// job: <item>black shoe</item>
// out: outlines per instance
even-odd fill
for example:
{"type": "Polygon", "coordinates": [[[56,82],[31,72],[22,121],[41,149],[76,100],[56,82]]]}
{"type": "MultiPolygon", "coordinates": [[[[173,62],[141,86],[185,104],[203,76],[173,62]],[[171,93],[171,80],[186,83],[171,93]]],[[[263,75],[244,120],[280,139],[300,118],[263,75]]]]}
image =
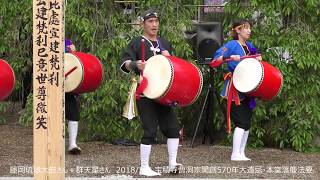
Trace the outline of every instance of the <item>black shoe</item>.
{"type": "Polygon", "coordinates": [[[182,166],[182,164],[178,164],[180,163],[177,164],[173,167],[170,168],[169,166],[169,173],[172,174],[179,174],[179,171],[182,166]]]}
{"type": "Polygon", "coordinates": [[[69,154],[76,155],[80,155],[81,153],[81,148],[77,147],[75,147],[69,150],[68,151],[69,154]]]}

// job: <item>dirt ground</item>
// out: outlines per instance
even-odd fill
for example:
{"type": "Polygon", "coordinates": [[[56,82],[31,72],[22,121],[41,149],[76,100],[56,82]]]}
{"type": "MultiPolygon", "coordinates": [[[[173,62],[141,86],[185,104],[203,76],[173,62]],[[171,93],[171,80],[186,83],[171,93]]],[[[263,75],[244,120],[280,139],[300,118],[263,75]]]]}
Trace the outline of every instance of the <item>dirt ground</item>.
{"type": "MultiPolygon", "coordinates": [[[[166,145],[157,145],[153,146],[150,165],[155,169],[163,173],[161,178],[226,178],[256,178],[263,179],[268,178],[313,179],[319,179],[320,175],[320,153],[301,153],[288,150],[282,150],[265,148],[261,149],[248,149],[247,154],[253,161],[247,162],[234,162],[230,161],[231,148],[226,146],[196,145],[193,149],[189,145],[190,141],[185,141],[179,150],[178,157],[178,161],[184,165],[179,175],[171,175],[166,172],[166,166],[168,161],[166,145]]],[[[82,155],[70,155],[66,154],[66,177],[103,177],[113,175],[126,175],[126,177],[141,177],[138,175],[139,159],[139,146],[118,146],[101,142],[79,142],[78,144],[83,150],[82,155]]],[[[8,116],[9,121],[5,124],[0,126],[0,177],[11,176],[32,176],[31,166],[33,161],[32,147],[33,143],[32,128],[21,127],[18,123],[16,117],[16,111],[15,114],[8,116]]]]}

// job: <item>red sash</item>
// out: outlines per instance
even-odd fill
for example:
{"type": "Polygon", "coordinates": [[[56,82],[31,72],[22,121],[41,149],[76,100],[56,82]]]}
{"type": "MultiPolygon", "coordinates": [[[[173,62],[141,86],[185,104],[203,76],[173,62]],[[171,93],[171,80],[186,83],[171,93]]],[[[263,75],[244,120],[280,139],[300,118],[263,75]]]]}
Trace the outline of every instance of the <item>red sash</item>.
{"type": "Polygon", "coordinates": [[[227,133],[231,134],[231,123],[230,114],[231,104],[233,99],[233,97],[236,105],[240,105],[240,99],[238,95],[237,91],[234,86],[233,84],[232,73],[230,72],[224,75],[224,80],[229,80],[229,82],[226,88],[227,98],[227,129],[227,133]]]}

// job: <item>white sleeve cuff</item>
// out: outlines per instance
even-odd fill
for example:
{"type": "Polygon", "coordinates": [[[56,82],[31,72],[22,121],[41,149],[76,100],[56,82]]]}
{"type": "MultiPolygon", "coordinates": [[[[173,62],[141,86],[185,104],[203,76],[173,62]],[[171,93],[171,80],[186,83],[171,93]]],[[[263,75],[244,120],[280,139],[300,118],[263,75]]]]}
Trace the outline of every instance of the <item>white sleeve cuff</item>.
{"type": "Polygon", "coordinates": [[[127,68],[126,70],[125,63],[130,61],[131,60],[127,60],[123,63],[122,63],[120,67],[121,71],[127,74],[128,74],[132,71],[129,71],[127,68]]]}

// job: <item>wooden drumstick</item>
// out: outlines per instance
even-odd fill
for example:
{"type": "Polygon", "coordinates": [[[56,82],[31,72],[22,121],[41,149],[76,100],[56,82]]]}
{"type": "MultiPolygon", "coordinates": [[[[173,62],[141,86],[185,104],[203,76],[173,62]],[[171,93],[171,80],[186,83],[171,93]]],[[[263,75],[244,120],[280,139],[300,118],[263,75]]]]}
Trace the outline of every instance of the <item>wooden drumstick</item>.
{"type": "MultiPolygon", "coordinates": [[[[141,74],[142,79],[139,86],[136,91],[136,98],[139,99],[141,94],[142,94],[146,87],[147,87],[148,83],[148,82],[147,78],[143,76],[143,71],[140,71],[140,76],[141,74]]],[[[145,62],[145,47],[144,43],[145,45],[144,41],[146,40],[142,39],[141,40],[141,53],[142,53],[141,57],[141,61],[144,62],[145,62]]]]}
{"type": "MultiPolygon", "coordinates": [[[[233,58],[229,58],[222,61],[217,60],[219,59],[215,59],[208,63],[209,66],[210,64],[210,67],[215,68],[216,68],[223,64],[224,63],[230,62],[233,61],[237,61],[232,59],[233,58]]],[[[240,60],[248,58],[255,58],[261,56],[261,54],[255,54],[257,55],[252,55],[242,56],[241,55],[240,60]]]]}
{"type": "Polygon", "coordinates": [[[77,69],[77,66],[74,67],[68,71],[65,75],[65,78],[67,78],[67,76],[68,76],[74,71],[77,69]]]}
{"type": "MultiPolygon", "coordinates": [[[[141,41],[141,54],[142,52],[141,58],[141,60],[144,64],[145,60],[145,41],[143,38],[141,41]]],[[[141,71],[141,76],[143,76],[143,71],[141,71]]]]}
{"type": "MultiPolygon", "coordinates": [[[[256,55],[252,55],[242,56],[241,55],[240,60],[248,58],[255,58],[261,56],[261,54],[254,54],[256,55]]],[[[229,59],[225,59],[224,62],[225,62],[236,61],[231,58],[227,58],[229,59]]]]}

